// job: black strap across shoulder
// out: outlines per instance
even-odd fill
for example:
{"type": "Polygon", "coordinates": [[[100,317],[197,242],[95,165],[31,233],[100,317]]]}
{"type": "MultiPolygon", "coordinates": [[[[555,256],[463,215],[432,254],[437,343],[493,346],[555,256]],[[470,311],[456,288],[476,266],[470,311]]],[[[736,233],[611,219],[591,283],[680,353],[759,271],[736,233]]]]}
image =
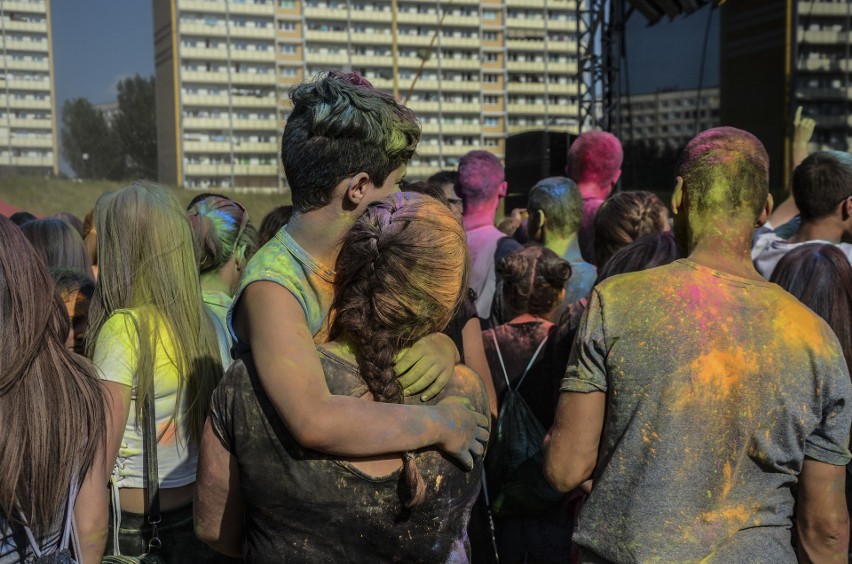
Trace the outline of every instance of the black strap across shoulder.
{"type": "Polygon", "coordinates": [[[145,398],[143,406],[143,454],[146,476],[146,494],[147,506],[146,517],[147,521],[152,527],[152,537],[149,543],[149,551],[159,549],[161,544],[158,534],[158,526],[161,521],[158,469],[155,402],[154,401],[154,390],[153,385],[145,398]]]}

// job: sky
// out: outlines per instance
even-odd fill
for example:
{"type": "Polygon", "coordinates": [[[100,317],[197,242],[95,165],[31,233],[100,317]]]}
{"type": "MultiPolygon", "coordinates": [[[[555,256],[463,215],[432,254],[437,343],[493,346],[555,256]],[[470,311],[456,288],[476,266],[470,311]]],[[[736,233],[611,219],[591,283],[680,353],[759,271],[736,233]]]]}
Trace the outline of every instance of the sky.
{"type": "Polygon", "coordinates": [[[705,65],[703,86],[719,86],[719,10],[707,7],[687,16],[680,17],[671,22],[665,19],[650,27],[639,12],[633,13],[625,29],[631,94],[650,93],[662,88],[688,89],[697,87],[699,82],[701,57],[708,18],[711,23],[705,65]]]}

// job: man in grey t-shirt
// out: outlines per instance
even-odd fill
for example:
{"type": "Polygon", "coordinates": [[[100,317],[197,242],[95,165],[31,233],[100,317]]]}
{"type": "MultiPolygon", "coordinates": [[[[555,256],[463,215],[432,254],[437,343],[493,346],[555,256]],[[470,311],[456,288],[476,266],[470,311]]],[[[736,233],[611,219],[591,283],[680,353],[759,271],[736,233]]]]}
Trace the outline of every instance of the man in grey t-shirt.
{"type": "Polygon", "coordinates": [[[768,156],[759,141],[746,131],[720,127],[703,133],[689,143],[680,161],[673,202],[676,235],[690,257],[657,269],[610,278],[594,290],[574,346],[545,460],[545,471],[553,486],[567,492],[591,477],[594,487],[580,515],[574,540],[581,548],[581,562],[708,561],[733,562],[795,562],[790,533],[795,502],[800,555],[818,561],[845,557],[849,541],[844,489],[852,408],[852,386],[839,343],[826,323],[777,286],[766,282],[755,270],[749,258],[751,229],[765,222],[772,208],[768,190],[768,156]],[[791,489],[798,484],[798,500],[791,489]]]}

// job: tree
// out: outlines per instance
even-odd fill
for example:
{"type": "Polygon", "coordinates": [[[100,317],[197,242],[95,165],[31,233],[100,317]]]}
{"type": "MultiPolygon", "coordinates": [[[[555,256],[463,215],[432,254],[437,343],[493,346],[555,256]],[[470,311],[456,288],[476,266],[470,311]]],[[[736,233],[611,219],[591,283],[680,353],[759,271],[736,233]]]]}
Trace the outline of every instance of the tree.
{"type": "Polygon", "coordinates": [[[102,113],[95,109],[88,100],[81,98],[65,101],[62,107],[61,149],[64,157],[78,177],[85,179],[103,179],[120,180],[125,177],[124,160],[114,134],[102,113]]]}
{"type": "Polygon", "coordinates": [[[135,178],[156,179],[158,175],[157,156],[157,139],[154,77],[144,78],[138,74],[120,81],[117,86],[118,100],[118,110],[111,125],[124,156],[128,177],[135,178]]]}

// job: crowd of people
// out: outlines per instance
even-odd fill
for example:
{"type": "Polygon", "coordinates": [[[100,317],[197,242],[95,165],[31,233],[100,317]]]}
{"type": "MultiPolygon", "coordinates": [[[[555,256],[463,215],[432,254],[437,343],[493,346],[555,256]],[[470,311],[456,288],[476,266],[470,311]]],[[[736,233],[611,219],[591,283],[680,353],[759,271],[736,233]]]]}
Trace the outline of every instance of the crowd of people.
{"type": "Polygon", "coordinates": [[[244,206],[226,194],[200,193],[185,210],[168,188],[142,181],[101,196],[83,221],[70,214],[0,218],[0,401],[0,562],[525,562],[847,561],[850,531],[845,481],[852,421],[852,265],[852,156],[834,151],[806,152],[812,122],[796,117],[796,164],[789,198],[774,210],[765,148],[753,134],[727,126],[704,131],[688,143],[672,175],[674,190],[670,209],[652,192],[617,190],[623,157],[620,141],[608,132],[585,132],[570,145],[565,176],[535,179],[525,207],[497,220],[507,188],[502,164],[491,152],[471,151],[451,170],[414,183],[404,177],[421,135],[415,114],[356,74],[332,71],[294,87],[280,153],[293,204],[272,210],[256,228],[244,206]]]}

